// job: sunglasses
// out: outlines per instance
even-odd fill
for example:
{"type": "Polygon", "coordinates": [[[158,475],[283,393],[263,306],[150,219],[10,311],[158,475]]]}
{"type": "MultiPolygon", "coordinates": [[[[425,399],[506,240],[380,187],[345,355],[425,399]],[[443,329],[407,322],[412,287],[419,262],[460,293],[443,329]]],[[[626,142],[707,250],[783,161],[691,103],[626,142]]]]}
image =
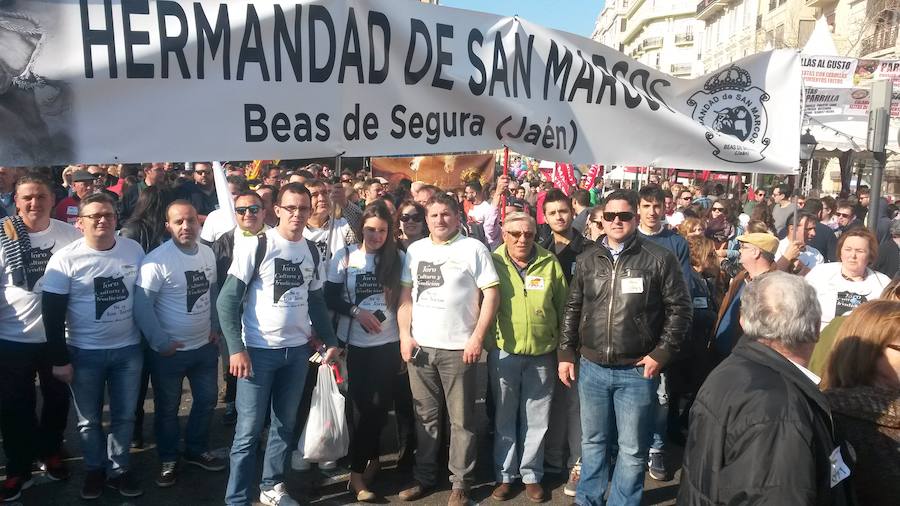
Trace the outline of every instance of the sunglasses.
{"type": "Polygon", "coordinates": [[[853,217],[852,216],[852,214],[844,213],[835,213],[838,217],[847,218],[853,217]]]}
{"type": "Polygon", "coordinates": [[[424,222],[424,218],[421,214],[415,213],[410,214],[401,214],[399,217],[400,222],[405,223],[412,221],[418,223],[424,222]]]}
{"type": "Polygon", "coordinates": [[[517,240],[524,235],[525,239],[528,240],[533,239],[535,235],[535,232],[527,231],[507,231],[506,233],[512,237],[517,240]]]}
{"type": "Polygon", "coordinates": [[[630,221],[634,219],[635,215],[633,212],[603,212],[603,220],[607,222],[613,222],[617,217],[620,221],[625,222],[630,221]]]}
{"type": "Polygon", "coordinates": [[[92,175],[95,180],[99,180],[105,178],[106,176],[106,174],[102,173],[97,173],[92,175]]]}
{"type": "Polygon", "coordinates": [[[724,208],[718,207],[713,207],[710,209],[714,212],[724,212],[724,208]]]}
{"type": "Polygon", "coordinates": [[[239,215],[243,216],[249,211],[250,215],[255,215],[259,213],[262,207],[255,205],[250,206],[242,207],[236,207],[235,212],[239,215]]]}

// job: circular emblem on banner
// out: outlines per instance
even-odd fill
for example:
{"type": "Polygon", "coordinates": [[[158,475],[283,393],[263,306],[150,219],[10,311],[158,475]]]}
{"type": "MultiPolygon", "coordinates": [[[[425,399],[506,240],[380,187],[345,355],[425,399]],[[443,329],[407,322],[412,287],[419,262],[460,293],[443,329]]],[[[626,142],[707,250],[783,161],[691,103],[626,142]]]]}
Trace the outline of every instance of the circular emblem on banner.
{"type": "Polygon", "coordinates": [[[737,163],[751,163],[760,161],[765,158],[763,153],[772,141],[766,136],[767,126],[767,112],[764,104],[771,98],[763,89],[752,85],[750,73],[742,68],[733,65],[707,79],[702,90],[695,93],[687,100],[687,104],[693,107],[692,118],[707,128],[706,139],[714,148],[713,155],[722,160],[737,163]]]}

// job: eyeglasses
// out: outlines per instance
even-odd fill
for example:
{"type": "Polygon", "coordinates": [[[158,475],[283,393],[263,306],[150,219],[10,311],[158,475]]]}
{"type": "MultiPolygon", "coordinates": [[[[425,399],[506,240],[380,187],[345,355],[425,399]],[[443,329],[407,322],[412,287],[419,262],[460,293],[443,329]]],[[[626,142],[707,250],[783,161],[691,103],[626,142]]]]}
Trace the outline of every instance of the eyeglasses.
{"type": "Polygon", "coordinates": [[[421,214],[417,213],[411,213],[409,214],[401,214],[399,217],[400,222],[405,223],[411,221],[415,222],[420,223],[425,219],[421,214]]]}
{"type": "Polygon", "coordinates": [[[327,192],[322,191],[320,192],[310,192],[311,199],[312,198],[326,198],[327,196],[327,192]]]}
{"type": "Polygon", "coordinates": [[[724,212],[724,208],[718,207],[713,207],[711,208],[712,212],[724,212]]]}
{"type": "Polygon", "coordinates": [[[840,212],[836,213],[835,212],[836,216],[844,218],[850,218],[854,215],[847,213],[838,213],[840,212]]]}
{"type": "Polygon", "coordinates": [[[684,197],[680,197],[679,200],[691,200],[691,196],[682,196],[684,197]]]}
{"type": "Polygon", "coordinates": [[[351,183],[352,181],[352,179],[350,178],[341,178],[341,182],[344,183],[351,183]]]}
{"type": "Polygon", "coordinates": [[[613,222],[617,217],[620,221],[624,222],[633,220],[635,216],[633,212],[603,212],[603,220],[607,222],[613,222]]]}
{"type": "Polygon", "coordinates": [[[115,213],[94,213],[96,214],[84,215],[79,215],[79,217],[88,219],[94,222],[98,222],[102,219],[106,219],[108,221],[114,220],[116,216],[115,213]]]}
{"type": "Polygon", "coordinates": [[[297,214],[308,214],[311,210],[311,208],[307,206],[283,206],[279,205],[276,207],[279,207],[290,215],[297,214]]]}
{"type": "Polygon", "coordinates": [[[512,237],[517,240],[523,236],[524,236],[526,240],[530,240],[534,238],[536,232],[528,231],[507,231],[506,233],[512,237]]]}
{"type": "Polygon", "coordinates": [[[252,215],[256,215],[261,211],[261,207],[257,205],[253,205],[249,206],[235,207],[235,212],[239,215],[244,216],[248,211],[252,215]]]}

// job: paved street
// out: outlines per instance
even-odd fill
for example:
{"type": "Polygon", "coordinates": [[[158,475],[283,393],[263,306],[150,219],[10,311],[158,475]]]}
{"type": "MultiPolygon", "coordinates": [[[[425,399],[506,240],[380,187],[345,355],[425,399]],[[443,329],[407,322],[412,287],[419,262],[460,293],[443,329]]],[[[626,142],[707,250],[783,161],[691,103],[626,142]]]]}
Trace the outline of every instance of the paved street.
{"type": "MultiPolygon", "coordinates": [[[[66,482],[50,482],[39,471],[35,476],[36,486],[24,493],[20,505],[55,505],[62,506],[94,504],[98,506],[190,506],[221,505],[227,479],[227,471],[211,473],[195,467],[181,467],[177,485],[163,490],[153,484],[158,464],[153,433],[152,387],[145,405],[147,414],[144,424],[146,447],[132,452],[134,467],[140,475],[145,494],[140,498],[128,499],[111,490],[105,491],[101,499],[89,502],[80,499],[79,493],[83,475],[75,427],[74,416],[70,416],[65,446],[72,457],[68,460],[74,475],[66,482]]],[[[346,471],[339,471],[326,475],[314,469],[308,472],[290,472],[288,482],[290,493],[302,503],[329,506],[355,504],[354,498],[346,491],[346,471]]],[[[480,415],[478,477],[478,484],[472,491],[472,501],[485,504],[495,502],[489,497],[493,487],[484,403],[480,401],[478,408],[480,415]]],[[[408,482],[411,476],[393,469],[393,454],[381,457],[386,469],[380,473],[372,490],[384,498],[381,503],[401,503],[396,495],[408,482]]],[[[647,478],[644,504],[674,504],[678,483],[677,479],[669,482],[657,482],[647,478]]],[[[224,409],[221,403],[217,408],[211,431],[211,448],[220,448],[224,453],[231,440],[233,430],[220,422],[224,409]]],[[[573,500],[563,494],[564,477],[544,479],[551,496],[545,504],[568,505],[573,500]]],[[[449,484],[445,483],[438,492],[415,504],[444,505],[449,495],[449,484]]],[[[180,411],[183,424],[189,412],[192,400],[186,387],[180,411]]],[[[397,446],[393,428],[385,431],[383,447],[391,451],[397,446]]],[[[506,504],[531,504],[521,495],[510,500],[506,504]]],[[[5,475],[5,457],[0,450],[0,475],[5,475]]]]}

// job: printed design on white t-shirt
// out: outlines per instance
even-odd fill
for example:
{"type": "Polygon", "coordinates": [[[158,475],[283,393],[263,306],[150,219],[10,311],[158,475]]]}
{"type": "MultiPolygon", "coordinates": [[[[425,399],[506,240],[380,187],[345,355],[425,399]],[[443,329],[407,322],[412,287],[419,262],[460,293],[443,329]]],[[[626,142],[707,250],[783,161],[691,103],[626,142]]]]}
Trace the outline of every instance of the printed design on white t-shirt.
{"type": "Polygon", "coordinates": [[[356,273],[355,280],[355,304],[359,305],[366,299],[371,296],[380,295],[384,292],[383,286],[378,282],[377,277],[374,273],[364,272],[356,273]]]}
{"type": "Polygon", "coordinates": [[[328,249],[328,245],[327,241],[321,240],[323,241],[316,241],[315,244],[319,252],[321,258],[328,260],[330,257],[328,249]]]}
{"type": "Polygon", "coordinates": [[[439,288],[443,286],[445,282],[441,268],[442,264],[423,261],[418,263],[417,268],[417,290],[416,301],[418,302],[424,292],[429,289],[434,288],[439,288]]]}
{"type": "Polygon", "coordinates": [[[118,303],[128,299],[129,294],[124,282],[124,276],[118,277],[98,277],[94,279],[95,315],[95,320],[100,320],[107,309],[118,303]]]}
{"type": "Polygon", "coordinates": [[[837,293],[834,316],[836,317],[843,315],[851,311],[863,303],[867,301],[866,296],[849,291],[841,291],[837,293]]]}
{"type": "Polygon", "coordinates": [[[54,241],[50,246],[45,249],[38,247],[32,247],[28,254],[29,261],[26,266],[26,276],[27,290],[32,291],[35,285],[40,279],[44,275],[46,267],[53,252],[56,242],[54,241]]]}
{"type": "MultiPolygon", "coordinates": [[[[301,266],[304,261],[296,262],[279,258],[274,258],[274,265],[275,270],[274,279],[274,303],[278,303],[284,294],[295,288],[303,286],[304,282],[304,278],[301,266]]],[[[289,297],[284,302],[298,302],[298,300],[293,300],[289,297]]]]}
{"type": "Polygon", "coordinates": [[[191,313],[197,301],[210,290],[210,283],[204,271],[191,271],[189,270],[184,272],[187,285],[186,296],[186,309],[188,313],[191,313]]]}

